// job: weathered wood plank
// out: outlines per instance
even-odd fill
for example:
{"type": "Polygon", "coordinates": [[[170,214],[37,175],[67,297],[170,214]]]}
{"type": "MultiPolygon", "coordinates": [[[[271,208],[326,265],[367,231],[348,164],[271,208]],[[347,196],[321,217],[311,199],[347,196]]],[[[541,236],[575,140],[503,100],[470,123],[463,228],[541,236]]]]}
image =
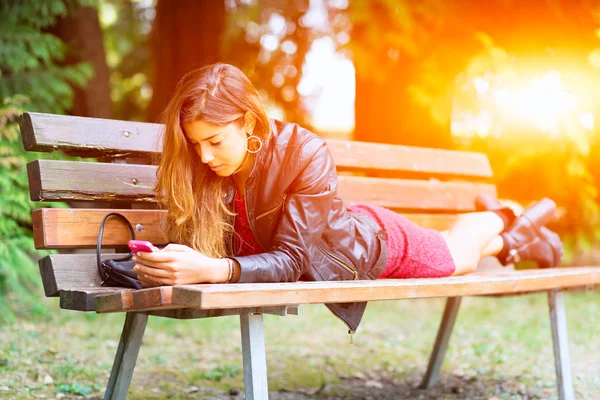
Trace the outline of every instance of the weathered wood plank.
{"type": "Polygon", "coordinates": [[[484,178],[491,178],[493,174],[487,155],[481,153],[467,152],[385,144],[341,140],[327,139],[327,144],[337,166],[343,168],[388,171],[404,171],[416,173],[426,173],[444,175],[469,176],[484,178]]]}
{"type": "MultiPolygon", "coordinates": [[[[58,296],[61,291],[85,289],[104,289],[101,285],[101,280],[97,270],[95,254],[53,254],[40,259],[38,262],[46,296],[49,297],[58,296]]],[[[102,259],[123,257],[126,254],[116,254],[103,254],[102,259]]]]}
{"type": "Polygon", "coordinates": [[[474,200],[478,193],[485,193],[496,198],[496,190],[494,185],[481,183],[457,182],[445,182],[434,180],[429,181],[381,178],[372,178],[348,176],[339,176],[339,182],[338,193],[346,204],[357,203],[365,203],[393,209],[425,211],[465,212],[474,211],[474,200]]]}
{"type": "Polygon", "coordinates": [[[132,291],[120,291],[106,294],[102,294],[95,297],[95,304],[94,309],[97,310],[99,302],[104,308],[105,306],[107,309],[125,311],[131,309],[133,304],[133,300],[132,291]]]}
{"type": "MultiPolygon", "coordinates": [[[[34,234],[34,245],[38,249],[91,248],[96,247],[100,224],[103,218],[107,213],[115,211],[124,215],[133,226],[138,240],[147,240],[158,246],[168,243],[161,230],[167,212],[158,210],[128,209],[66,209],[44,208],[32,211],[34,234]]],[[[131,237],[129,230],[120,219],[111,217],[106,221],[103,238],[103,246],[124,246],[131,237]]]]}
{"type": "Polygon", "coordinates": [[[100,295],[118,293],[123,293],[131,290],[131,289],[108,287],[98,287],[94,288],[74,288],[71,290],[64,290],[60,291],[60,308],[81,311],[94,311],[95,309],[96,297],[100,295]]]}
{"type": "MultiPolygon", "coordinates": [[[[20,125],[25,150],[48,152],[60,149],[70,154],[83,156],[132,155],[139,152],[143,157],[156,153],[161,150],[159,133],[163,125],[146,123],[35,113],[24,113],[20,125]]],[[[487,157],[481,153],[411,147],[407,146],[327,139],[327,143],[338,168],[345,169],[395,171],[488,178],[493,175],[487,157]]]]}
{"type": "Polygon", "coordinates": [[[24,113],[20,121],[20,127],[24,148],[28,151],[51,152],[59,149],[74,155],[89,156],[115,154],[124,155],[136,153],[155,153],[161,146],[158,142],[159,132],[163,125],[156,124],[84,117],[69,116],[39,113],[24,113]]]}
{"type": "MultiPolygon", "coordinates": [[[[230,309],[203,310],[182,308],[172,304],[171,297],[173,286],[162,286],[164,287],[147,288],[135,291],[136,295],[133,295],[134,291],[129,290],[118,292],[113,292],[100,295],[95,298],[95,309],[98,313],[121,312],[131,310],[142,311],[147,311],[153,315],[182,319],[202,318],[220,316],[233,315],[237,315],[248,311],[248,308],[230,309]]],[[[253,312],[278,315],[282,316],[290,314],[297,315],[299,306],[295,305],[252,308],[253,312]]]]}
{"type": "MultiPolygon", "coordinates": [[[[141,165],[80,162],[49,160],[38,160],[27,165],[30,178],[31,197],[33,201],[82,200],[108,200],[134,202],[156,202],[152,189],[155,184],[155,166],[141,165]]],[[[338,191],[340,196],[347,204],[367,202],[371,204],[398,209],[470,211],[474,209],[473,201],[477,193],[484,192],[496,197],[495,186],[490,184],[450,181],[380,178],[353,176],[340,176],[338,191]]]]}
{"type": "Polygon", "coordinates": [[[137,291],[130,291],[125,295],[107,293],[98,299],[97,312],[138,311],[151,309],[155,311],[168,310],[173,308],[210,310],[284,306],[290,304],[299,304],[349,302],[480,295],[501,293],[519,295],[524,293],[544,291],[554,288],[567,288],[600,283],[600,267],[577,267],[537,270],[526,270],[503,272],[485,272],[456,277],[417,279],[384,279],[372,281],[300,282],[288,283],[234,284],[223,285],[207,284],[149,288],[137,291]],[[132,300],[120,300],[130,296],[132,300]],[[164,294],[165,290],[169,292],[168,296],[164,294]]]}
{"type": "MultiPolygon", "coordinates": [[[[168,318],[181,319],[189,319],[208,318],[225,316],[238,315],[249,312],[281,316],[294,315],[299,315],[299,307],[295,305],[289,306],[264,307],[254,308],[228,309],[206,310],[183,308],[164,310],[151,310],[146,312],[150,315],[168,318]]],[[[112,310],[116,312],[121,310],[112,310]]]]}
{"type": "Polygon", "coordinates": [[[591,283],[600,283],[600,268],[587,267],[562,268],[539,270],[526,270],[514,271],[507,274],[485,273],[478,273],[462,276],[439,278],[395,280],[385,279],[370,281],[302,282],[288,283],[209,285],[199,285],[177,286],[173,288],[172,302],[183,307],[206,309],[221,308],[274,306],[288,304],[329,303],[457,296],[503,293],[520,293],[547,290],[557,288],[587,285],[591,283]]]}
{"type": "Polygon", "coordinates": [[[156,166],[147,165],[112,163],[80,162],[57,160],[37,160],[27,164],[31,201],[85,200],[141,202],[156,202],[153,188],[156,182],[156,166]]]}
{"type": "MultiPolygon", "coordinates": [[[[147,240],[158,246],[169,243],[162,233],[161,228],[166,217],[166,211],[162,210],[122,209],[67,209],[45,208],[33,211],[34,242],[36,249],[95,248],[100,223],[102,219],[108,212],[115,211],[122,213],[132,224],[136,229],[136,237],[141,240],[147,240]]],[[[420,214],[401,213],[401,215],[414,222],[420,226],[437,230],[447,230],[457,218],[456,214],[420,214]]],[[[112,218],[106,222],[103,242],[104,246],[114,246],[125,245],[130,238],[129,232],[120,219],[112,218]]]]}

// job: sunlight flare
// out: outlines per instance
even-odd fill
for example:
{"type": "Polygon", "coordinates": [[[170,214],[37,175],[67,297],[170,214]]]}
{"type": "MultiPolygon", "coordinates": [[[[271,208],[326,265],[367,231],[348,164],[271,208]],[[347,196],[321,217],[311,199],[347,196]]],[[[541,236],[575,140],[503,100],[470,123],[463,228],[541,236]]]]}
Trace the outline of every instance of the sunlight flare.
{"type": "Polygon", "coordinates": [[[469,81],[465,104],[472,105],[461,110],[460,104],[455,103],[452,116],[451,131],[456,136],[477,136],[500,135],[511,127],[522,127],[517,130],[520,134],[529,131],[523,127],[532,127],[554,139],[563,133],[568,125],[570,131],[592,131],[596,125],[593,114],[585,109],[582,99],[564,82],[562,73],[554,69],[526,79],[504,80],[492,74],[474,77],[469,81]],[[572,128],[574,123],[578,125],[577,129],[572,128]]]}

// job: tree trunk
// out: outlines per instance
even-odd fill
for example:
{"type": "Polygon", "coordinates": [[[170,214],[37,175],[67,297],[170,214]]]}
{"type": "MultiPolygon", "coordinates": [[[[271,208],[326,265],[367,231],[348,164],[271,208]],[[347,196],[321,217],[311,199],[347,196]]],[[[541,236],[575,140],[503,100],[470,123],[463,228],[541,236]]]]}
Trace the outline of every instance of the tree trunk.
{"type": "Polygon", "coordinates": [[[112,118],[112,103],[110,97],[110,74],[106,59],[103,41],[103,36],[99,21],[97,8],[73,4],[68,16],[58,19],[57,24],[49,31],[64,41],[70,49],[64,61],[65,64],[74,64],[84,62],[91,64],[94,74],[84,88],[74,88],[74,102],[70,113],[74,115],[101,118],[112,118]]]}
{"type": "Polygon", "coordinates": [[[209,1],[187,0],[158,0],[156,7],[156,16],[153,24],[151,36],[151,80],[153,91],[152,98],[147,111],[147,121],[156,122],[160,114],[165,108],[179,80],[188,72],[197,68],[220,61],[220,45],[225,22],[225,5],[223,0],[209,1]]]}

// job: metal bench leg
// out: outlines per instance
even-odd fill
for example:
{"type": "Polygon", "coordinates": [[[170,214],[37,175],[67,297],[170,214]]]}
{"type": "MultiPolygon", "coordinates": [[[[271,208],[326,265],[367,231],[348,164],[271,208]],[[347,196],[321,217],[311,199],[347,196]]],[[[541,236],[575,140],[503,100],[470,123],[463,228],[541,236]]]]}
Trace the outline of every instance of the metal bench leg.
{"type": "Polygon", "coordinates": [[[571,373],[571,369],[568,342],[567,325],[564,303],[563,293],[555,289],[548,292],[548,299],[554,351],[558,394],[560,400],[571,400],[575,398],[571,373]]]}
{"type": "Polygon", "coordinates": [[[242,344],[245,397],[248,400],[257,400],[268,399],[267,371],[263,322],[263,318],[262,314],[248,313],[240,314],[240,320],[242,344]]]}
{"type": "Polygon", "coordinates": [[[436,383],[439,378],[441,369],[449,341],[454,325],[461,301],[462,297],[449,297],[447,300],[446,305],[433,350],[431,354],[427,370],[420,387],[423,388],[430,388],[436,383]]]}
{"type": "Polygon", "coordinates": [[[147,321],[149,315],[142,313],[131,313],[127,312],[125,321],[121,337],[113,365],[104,398],[105,400],[109,400],[125,399],[126,397],[141,344],[147,321]]]}

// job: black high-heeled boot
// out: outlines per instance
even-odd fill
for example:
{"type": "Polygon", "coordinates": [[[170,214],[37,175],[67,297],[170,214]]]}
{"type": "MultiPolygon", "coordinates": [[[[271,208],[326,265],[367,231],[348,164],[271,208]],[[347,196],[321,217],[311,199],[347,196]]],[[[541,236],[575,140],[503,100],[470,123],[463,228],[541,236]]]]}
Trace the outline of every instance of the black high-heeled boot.
{"type": "MultiPolygon", "coordinates": [[[[530,207],[517,218],[511,210],[513,222],[499,235],[503,238],[504,247],[497,257],[501,264],[505,265],[522,260],[531,260],[537,262],[540,268],[555,267],[562,263],[563,247],[559,236],[544,226],[553,219],[556,208],[556,204],[552,200],[545,198],[530,207]]],[[[504,206],[496,200],[486,195],[482,194],[476,198],[476,209],[480,211],[488,211],[507,210],[504,206]]]]}

